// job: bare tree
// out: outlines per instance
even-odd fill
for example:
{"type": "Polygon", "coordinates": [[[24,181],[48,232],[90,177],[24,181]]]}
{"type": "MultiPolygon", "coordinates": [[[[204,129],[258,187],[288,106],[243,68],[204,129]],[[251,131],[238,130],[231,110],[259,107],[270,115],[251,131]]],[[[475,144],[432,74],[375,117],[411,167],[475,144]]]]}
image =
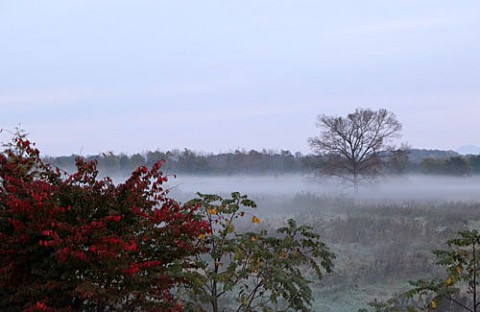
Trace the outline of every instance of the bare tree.
{"type": "Polygon", "coordinates": [[[375,110],[358,108],[355,112],[345,117],[318,115],[316,126],[321,129],[320,135],[308,139],[311,149],[325,157],[318,169],[324,174],[341,177],[351,182],[357,192],[360,181],[377,176],[383,168],[381,157],[388,150],[394,148],[391,144],[392,139],[400,136],[402,126],[393,113],[383,109],[375,110]]]}

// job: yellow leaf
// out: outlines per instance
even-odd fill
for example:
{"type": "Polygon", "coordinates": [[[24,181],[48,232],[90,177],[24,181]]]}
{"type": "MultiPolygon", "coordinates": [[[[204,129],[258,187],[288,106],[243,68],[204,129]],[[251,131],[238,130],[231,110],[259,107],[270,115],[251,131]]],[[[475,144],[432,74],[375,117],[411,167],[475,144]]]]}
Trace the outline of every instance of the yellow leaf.
{"type": "Polygon", "coordinates": [[[459,264],[456,268],[457,273],[460,274],[462,270],[462,268],[459,264]]]}
{"type": "Polygon", "coordinates": [[[208,209],[208,212],[212,215],[217,215],[217,210],[214,208],[210,209],[208,209]]]}
{"type": "Polygon", "coordinates": [[[453,281],[450,275],[445,282],[445,285],[448,286],[452,285],[453,283],[453,281]]]}
{"type": "Polygon", "coordinates": [[[262,222],[261,219],[257,218],[259,217],[253,216],[252,219],[252,223],[257,224],[262,222]]]}
{"type": "Polygon", "coordinates": [[[198,238],[202,240],[203,239],[204,239],[206,235],[204,234],[200,234],[199,233],[198,238]]]}
{"type": "Polygon", "coordinates": [[[248,297],[243,295],[242,296],[242,303],[243,305],[247,305],[248,303],[248,297]]]}
{"type": "Polygon", "coordinates": [[[235,231],[235,227],[231,224],[229,224],[226,229],[227,231],[227,233],[231,233],[235,231]]]}
{"type": "Polygon", "coordinates": [[[437,303],[436,299],[433,299],[431,302],[431,307],[432,309],[436,309],[437,307],[437,303]]]}

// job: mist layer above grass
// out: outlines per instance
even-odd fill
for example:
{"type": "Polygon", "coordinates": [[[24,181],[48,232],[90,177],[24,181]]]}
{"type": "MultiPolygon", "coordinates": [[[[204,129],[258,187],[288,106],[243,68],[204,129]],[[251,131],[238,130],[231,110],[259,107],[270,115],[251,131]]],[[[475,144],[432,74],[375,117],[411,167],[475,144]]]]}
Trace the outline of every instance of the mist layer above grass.
{"type": "Polygon", "coordinates": [[[168,183],[168,187],[177,192],[192,196],[197,192],[206,193],[219,193],[223,194],[235,191],[250,195],[267,195],[292,197],[300,193],[310,193],[321,195],[354,197],[363,200],[391,200],[395,201],[412,200],[456,200],[465,201],[480,200],[480,176],[462,177],[452,177],[416,175],[389,177],[385,177],[373,183],[362,185],[358,194],[354,194],[352,188],[345,184],[332,179],[322,178],[314,178],[309,176],[295,175],[261,176],[242,175],[222,176],[202,176],[178,175],[177,178],[172,178],[168,183]]]}

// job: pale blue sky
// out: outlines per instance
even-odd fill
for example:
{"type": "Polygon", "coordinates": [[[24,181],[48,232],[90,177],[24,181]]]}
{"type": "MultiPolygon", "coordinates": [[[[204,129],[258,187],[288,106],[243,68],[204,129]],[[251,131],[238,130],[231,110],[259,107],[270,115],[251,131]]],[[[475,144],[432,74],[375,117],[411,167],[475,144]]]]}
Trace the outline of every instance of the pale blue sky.
{"type": "Polygon", "coordinates": [[[418,148],[455,149],[464,144],[480,144],[480,1],[403,0],[395,1],[246,0],[190,1],[86,1],[40,1],[2,0],[0,7],[0,128],[12,129],[20,123],[45,154],[61,155],[81,152],[86,155],[107,151],[132,153],[158,149],[189,148],[197,151],[218,152],[238,149],[288,149],[292,151],[310,152],[306,139],[316,133],[315,118],[318,113],[344,115],[358,107],[387,108],[395,113],[404,126],[402,140],[418,148]]]}

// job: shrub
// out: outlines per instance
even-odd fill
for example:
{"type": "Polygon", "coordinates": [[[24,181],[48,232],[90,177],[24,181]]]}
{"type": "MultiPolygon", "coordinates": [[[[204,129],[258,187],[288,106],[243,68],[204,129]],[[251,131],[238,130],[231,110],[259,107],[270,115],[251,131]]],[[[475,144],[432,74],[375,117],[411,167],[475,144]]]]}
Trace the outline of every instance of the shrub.
{"type": "Polygon", "coordinates": [[[205,217],[209,225],[208,235],[201,235],[201,241],[207,252],[197,256],[198,270],[197,286],[188,294],[191,300],[189,308],[193,311],[227,311],[229,307],[236,311],[277,311],[281,310],[309,311],[313,298],[308,274],[321,278],[324,272],[332,272],[334,255],[310,226],[298,226],[293,219],[288,220],[287,226],[278,229],[274,235],[270,235],[266,230],[253,231],[242,233],[236,229],[238,219],[251,217],[251,223],[257,224],[262,222],[252,211],[257,205],[246,196],[238,193],[232,193],[230,198],[223,198],[217,195],[200,194],[191,202],[200,205],[200,211],[205,217]],[[220,300],[226,296],[229,300],[220,300]]]}
{"type": "Polygon", "coordinates": [[[83,310],[94,311],[119,310],[123,311],[142,310],[174,311],[183,309],[171,290],[176,286],[188,284],[190,280],[188,270],[194,266],[193,257],[201,252],[203,247],[198,244],[198,237],[206,232],[208,224],[202,220],[195,207],[190,205],[181,205],[169,198],[162,185],[167,179],[160,170],[162,163],[157,163],[150,169],[139,166],[125,183],[114,185],[108,177],[98,181],[96,163],[77,159],[77,171],[70,175],[43,163],[36,148],[23,134],[19,133],[0,155],[0,309],[10,311],[31,310],[83,310]]]}

